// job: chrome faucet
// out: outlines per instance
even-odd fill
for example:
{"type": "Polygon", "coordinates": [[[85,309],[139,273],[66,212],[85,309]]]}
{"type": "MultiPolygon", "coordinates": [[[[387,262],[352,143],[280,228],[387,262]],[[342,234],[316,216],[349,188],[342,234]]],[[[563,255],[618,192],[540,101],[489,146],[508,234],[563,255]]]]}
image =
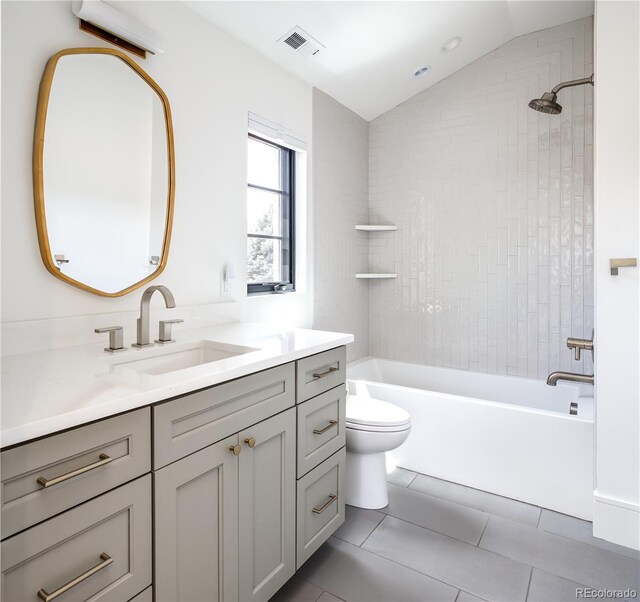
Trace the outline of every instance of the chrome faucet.
{"type": "Polygon", "coordinates": [[[560,380],[590,384],[593,385],[594,383],[594,375],[588,375],[566,372],[561,371],[557,371],[550,374],[547,379],[547,385],[556,386],[557,382],[560,380]]]}
{"type": "Polygon", "coordinates": [[[155,285],[147,288],[142,295],[140,309],[140,316],[137,320],[137,341],[131,346],[139,348],[155,345],[149,341],[150,299],[156,291],[160,292],[164,299],[167,308],[175,308],[176,306],[174,297],[170,290],[165,286],[161,285],[155,285]]]}

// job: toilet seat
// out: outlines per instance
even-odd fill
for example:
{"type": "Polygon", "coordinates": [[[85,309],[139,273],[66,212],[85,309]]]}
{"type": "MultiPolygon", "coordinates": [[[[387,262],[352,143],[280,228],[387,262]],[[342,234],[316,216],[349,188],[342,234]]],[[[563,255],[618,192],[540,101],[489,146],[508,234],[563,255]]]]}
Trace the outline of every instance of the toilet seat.
{"type": "Polygon", "coordinates": [[[373,432],[396,432],[411,429],[409,414],[401,408],[391,403],[373,398],[354,395],[348,395],[346,406],[346,427],[357,430],[373,432]]]}

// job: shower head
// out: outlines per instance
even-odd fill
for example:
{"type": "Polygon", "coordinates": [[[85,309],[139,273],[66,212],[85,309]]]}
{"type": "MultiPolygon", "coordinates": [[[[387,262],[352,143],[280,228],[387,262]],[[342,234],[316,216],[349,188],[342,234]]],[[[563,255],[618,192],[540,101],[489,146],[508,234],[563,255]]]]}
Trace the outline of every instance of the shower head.
{"type": "Polygon", "coordinates": [[[562,106],[557,103],[557,94],[548,92],[543,94],[541,98],[531,100],[528,105],[530,108],[540,112],[555,115],[560,114],[562,110],[562,106]]]}
{"type": "Polygon", "coordinates": [[[543,113],[555,115],[560,114],[562,110],[562,106],[557,103],[557,93],[562,89],[566,87],[589,84],[594,85],[594,77],[592,73],[591,77],[564,82],[554,87],[551,92],[544,93],[541,98],[531,100],[528,105],[530,108],[543,113]]]}

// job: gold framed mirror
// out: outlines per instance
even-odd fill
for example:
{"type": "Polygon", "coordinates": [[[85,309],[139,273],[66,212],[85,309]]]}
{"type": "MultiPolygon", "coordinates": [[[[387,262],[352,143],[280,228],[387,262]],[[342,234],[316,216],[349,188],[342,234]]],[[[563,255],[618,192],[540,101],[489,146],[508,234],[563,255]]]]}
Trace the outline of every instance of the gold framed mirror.
{"type": "Polygon", "coordinates": [[[33,148],[33,179],[36,226],[41,257],[47,270],[56,277],[87,292],[106,297],[122,296],[144,285],[161,274],[167,264],[173,219],[175,188],[175,162],[173,132],[169,101],[162,89],[136,62],[118,50],[106,48],[73,48],[60,51],[48,61],[39,88],[33,148]]]}

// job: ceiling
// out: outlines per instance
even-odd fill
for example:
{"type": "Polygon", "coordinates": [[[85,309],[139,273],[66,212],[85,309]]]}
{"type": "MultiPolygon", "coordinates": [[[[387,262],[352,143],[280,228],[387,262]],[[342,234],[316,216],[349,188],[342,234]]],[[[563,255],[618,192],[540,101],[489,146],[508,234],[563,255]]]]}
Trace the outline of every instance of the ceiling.
{"type": "Polygon", "coordinates": [[[186,0],[192,9],[295,75],[322,90],[366,119],[371,120],[517,36],[593,15],[593,0],[576,0],[392,1],[230,1],[186,0]],[[316,56],[306,57],[277,41],[297,25],[326,46],[316,56]],[[457,49],[447,53],[441,50],[444,43],[454,36],[462,36],[462,42],[457,49]],[[426,75],[416,78],[413,74],[422,64],[432,67],[426,75]]]}

